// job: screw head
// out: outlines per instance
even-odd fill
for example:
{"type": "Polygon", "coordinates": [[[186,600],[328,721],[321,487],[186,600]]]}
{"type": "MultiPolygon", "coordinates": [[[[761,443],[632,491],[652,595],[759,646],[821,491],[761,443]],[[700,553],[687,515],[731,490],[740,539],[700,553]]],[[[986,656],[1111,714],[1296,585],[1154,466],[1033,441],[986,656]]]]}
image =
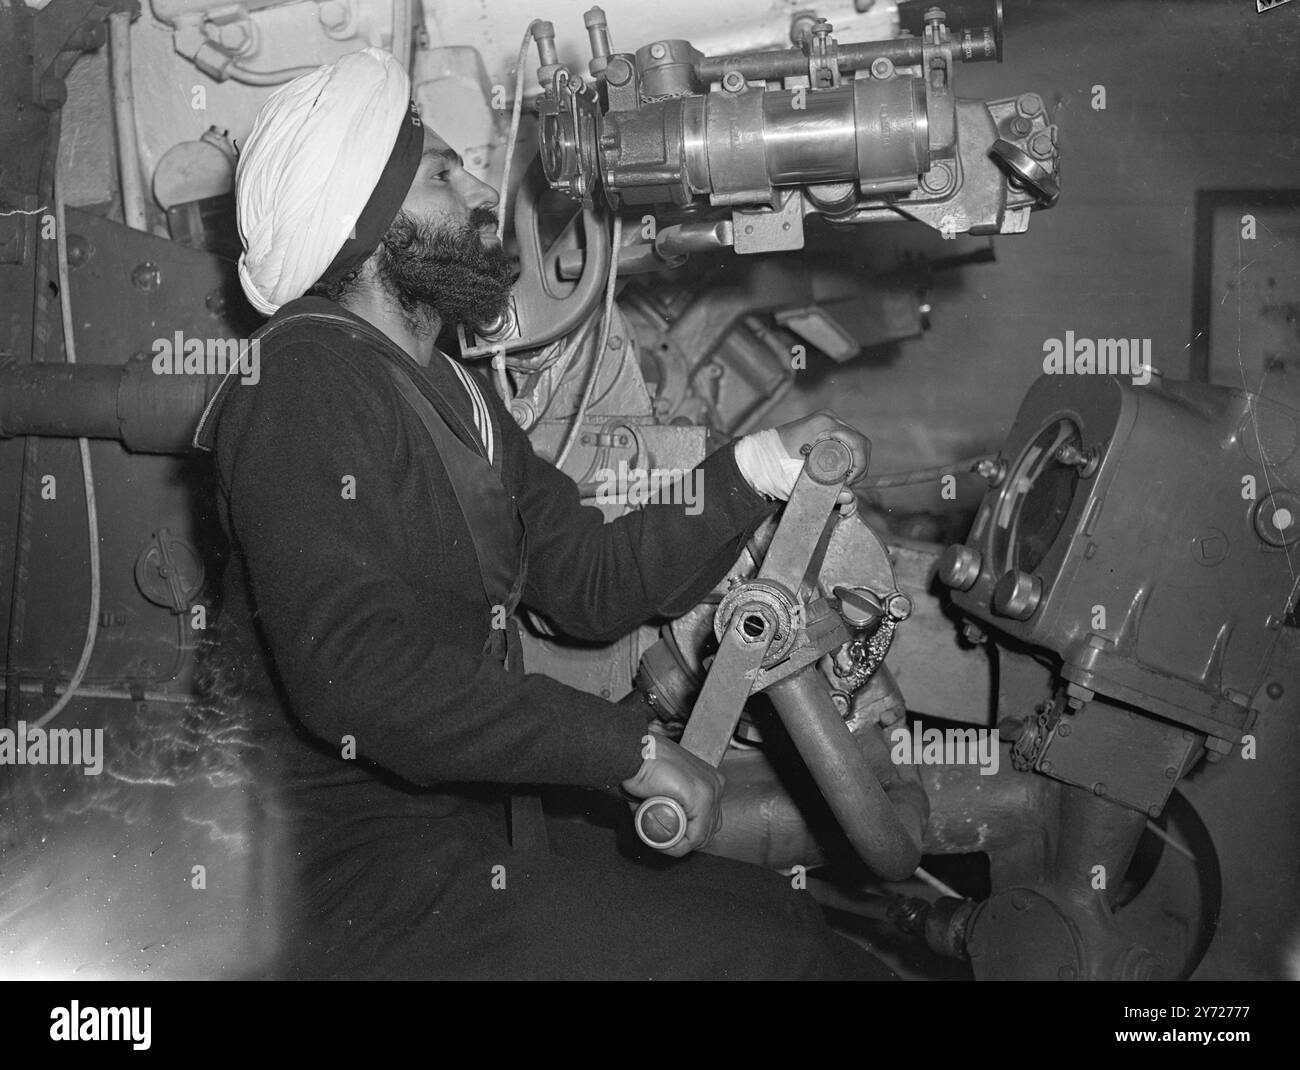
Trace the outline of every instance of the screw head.
{"type": "Polygon", "coordinates": [[[652,58],[658,60],[664,59],[667,55],[667,47],[661,42],[656,42],[650,46],[649,53],[652,58]]]}

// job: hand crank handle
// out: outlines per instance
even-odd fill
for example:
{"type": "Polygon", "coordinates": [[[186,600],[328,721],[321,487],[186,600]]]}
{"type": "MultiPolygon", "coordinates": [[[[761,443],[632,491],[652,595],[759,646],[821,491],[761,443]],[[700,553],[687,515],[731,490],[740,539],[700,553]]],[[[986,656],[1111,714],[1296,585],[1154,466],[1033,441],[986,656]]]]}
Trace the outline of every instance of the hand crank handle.
{"type": "Polygon", "coordinates": [[[677,845],[685,836],[687,824],[686,813],[680,803],[668,796],[654,796],[644,800],[636,810],[634,824],[638,837],[650,847],[660,850],[667,850],[677,845]]]}

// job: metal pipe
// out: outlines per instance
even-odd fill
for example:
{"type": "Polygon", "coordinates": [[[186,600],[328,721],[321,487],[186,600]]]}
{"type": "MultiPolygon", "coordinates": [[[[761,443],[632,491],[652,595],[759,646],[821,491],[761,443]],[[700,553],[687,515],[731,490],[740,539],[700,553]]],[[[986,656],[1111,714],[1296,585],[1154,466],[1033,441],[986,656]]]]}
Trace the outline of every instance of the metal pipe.
{"type": "Polygon", "coordinates": [[[183,454],[190,451],[192,435],[205,405],[219,383],[221,376],[156,374],[148,361],[138,360],[119,366],[46,364],[0,366],[0,438],[21,435],[65,438],[76,437],[119,440],[132,452],[183,454]]]}
{"type": "Polygon", "coordinates": [[[1095,880],[1098,866],[1104,869],[1106,898],[1112,900],[1118,891],[1146,824],[1146,816],[1074,785],[1066,785],[1061,792],[1059,814],[1059,835],[1050,883],[1090,910],[1097,899],[1095,880]]]}
{"type": "MultiPolygon", "coordinates": [[[[695,65],[696,76],[702,83],[720,81],[725,70],[735,69],[751,80],[772,80],[808,75],[809,57],[799,48],[706,57],[695,65]]],[[[845,75],[867,67],[877,58],[886,57],[897,66],[914,66],[922,62],[922,42],[918,37],[851,44],[840,44],[837,51],[838,69],[845,75]]]]}
{"type": "Polygon", "coordinates": [[[110,74],[116,133],[116,143],[126,225],[137,230],[148,230],[143,178],[141,172],[131,70],[130,24],[133,14],[126,12],[113,12],[109,17],[110,41],[110,74]]]}
{"type": "Polygon", "coordinates": [[[392,52],[407,73],[410,73],[412,60],[413,30],[412,0],[393,0],[392,9],[392,52]]]}
{"type": "Polygon", "coordinates": [[[609,58],[612,53],[612,46],[605,13],[600,7],[594,6],[584,13],[584,22],[588,31],[592,58],[589,65],[590,74],[597,76],[605,70],[609,58]]]}
{"type": "MultiPolygon", "coordinates": [[[[909,77],[884,80],[863,79],[811,93],[798,102],[794,89],[710,95],[702,101],[686,98],[663,105],[680,113],[683,144],[681,156],[690,188],[695,192],[738,197],[761,200],[771,188],[812,183],[859,182],[864,191],[913,190],[929,167],[929,125],[924,81],[909,77]]],[[[607,169],[610,188],[674,184],[681,180],[681,164],[665,168],[642,164],[607,169]]]]}
{"type": "Polygon", "coordinates": [[[732,245],[734,238],[732,220],[724,220],[692,222],[670,225],[659,230],[654,240],[655,252],[665,259],[671,259],[696,252],[717,250],[732,245]]]}
{"type": "MultiPolygon", "coordinates": [[[[80,699],[104,699],[120,701],[159,703],[173,703],[181,705],[193,705],[202,700],[196,694],[184,692],[171,692],[154,688],[147,688],[134,691],[127,687],[87,686],[78,686],[74,697],[80,699]]],[[[50,692],[59,697],[67,692],[66,682],[50,688],[43,682],[23,682],[15,684],[11,689],[7,681],[0,681],[0,690],[11,691],[17,696],[29,694],[47,696],[50,692]]],[[[16,673],[15,677],[29,674],[16,673]]]]}
{"type": "Polygon", "coordinates": [[[766,689],[791,738],[849,840],[865,863],[884,880],[902,880],[912,875],[920,861],[923,820],[908,808],[896,808],[877,779],[866,750],[884,749],[883,761],[890,762],[883,740],[876,731],[862,733],[863,749],[848,729],[832,701],[826,679],[814,665],[766,689]]]}
{"type": "MultiPolygon", "coordinates": [[[[925,854],[938,855],[1004,851],[1029,841],[1043,843],[1049,824],[1054,823],[1056,783],[1041,775],[1014,771],[1011,765],[1008,744],[1003,745],[999,775],[983,776],[977,766],[924,766],[918,771],[930,809],[922,845],[925,854]]],[[[765,753],[759,750],[731,750],[720,767],[727,780],[722,802],[723,823],[707,852],[776,870],[798,864],[812,867],[825,862],[825,854],[812,828],[765,753]]]]}
{"type": "Polygon", "coordinates": [[[790,92],[767,92],[763,99],[763,149],[768,179],[774,185],[828,182],[857,177],[858,149],[854,91],[851,85],[808,94],[801,109],[794,109],[790,92]]]}

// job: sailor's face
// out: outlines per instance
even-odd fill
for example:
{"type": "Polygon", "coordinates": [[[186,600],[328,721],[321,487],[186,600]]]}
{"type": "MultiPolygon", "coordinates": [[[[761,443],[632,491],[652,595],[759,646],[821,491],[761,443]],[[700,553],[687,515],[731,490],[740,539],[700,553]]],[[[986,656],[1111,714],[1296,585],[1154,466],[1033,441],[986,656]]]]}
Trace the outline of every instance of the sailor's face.
{"type": "Polygon", "coordinates": [[[471,226],[488,249],[498,246],[495,210],[499,202],[497,191],[465,170],[461,157],[433,130],[425,125],[423,155],[417,173],[402,207],[411,216],[440,230],[459,231],[471,226]]]}
{"type": "Polygon", "coordinates": [[[426,128],[424,154],[409,193],[382,241],[386,255],[379,261],[379,278],[405,311],[423,309],[435,313],[443,324],[460,324],[475,328],[497,321],[504,313],[518,270],[497,237],[496,191],[467,172],[457,154],[440,137],[426,128]]]}

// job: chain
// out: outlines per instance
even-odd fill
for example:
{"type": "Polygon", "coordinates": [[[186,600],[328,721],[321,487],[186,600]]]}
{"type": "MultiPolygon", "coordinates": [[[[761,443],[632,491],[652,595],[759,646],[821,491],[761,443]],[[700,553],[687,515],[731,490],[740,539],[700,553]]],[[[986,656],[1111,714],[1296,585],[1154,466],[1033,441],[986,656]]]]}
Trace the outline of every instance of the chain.
{"type": "Polygon", "coordinates": [[[898,622],[891,617],[886,617],[871,635],[859,635],[850,642],[847,650],[849,666],[842,671],[837,660],[834,666],[834,672],[838,679],[837,690],[851,696],[867,683],[883,661],[890,648],[898,622]]]}
{"type": "Polygon", "coordinates": [[[1013,767],[1020,771],[1027,771],[1033,768],[1044,750],[1046,743],[1059,716],[1055,711],[1052,702],[1042,702],[1036,708],[1036,715],[1032,724],[1023,731],[1012,746],[1011,754],[1013,767]]]}

